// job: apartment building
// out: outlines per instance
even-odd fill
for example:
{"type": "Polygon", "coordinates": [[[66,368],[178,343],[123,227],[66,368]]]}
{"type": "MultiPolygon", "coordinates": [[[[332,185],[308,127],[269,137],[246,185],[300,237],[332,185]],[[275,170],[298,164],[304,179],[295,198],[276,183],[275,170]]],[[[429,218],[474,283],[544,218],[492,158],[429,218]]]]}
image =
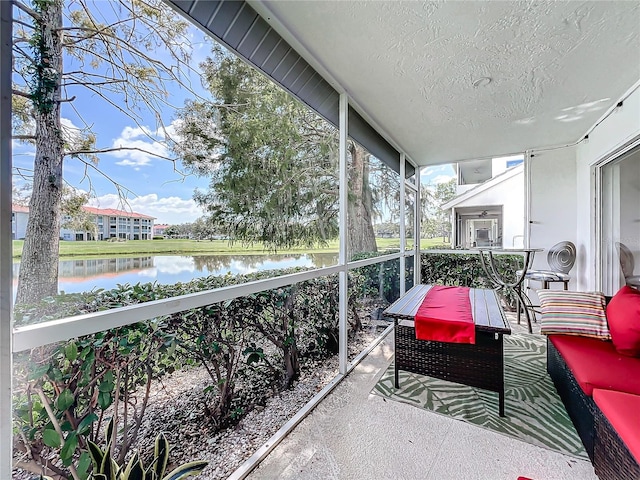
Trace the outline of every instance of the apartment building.
{"type": "MultiPolygon", "coordinates": [[[[127,240],[152,240],[155,217],[134,212],[130,212],[114,209],[103,209],[86,206],[82,208],[95,220],[95,228],[91,231],[78,231],[66,228],[60,228],[60,239],[70,241],[105,240],[112,238],[127,240]]],[[[12,231],[14,239],[24,239],[29,212],[28,207],[12,205],[12,231]]],[[[69,217],[62,219],[64,224],[69,217]]]]}
{"type": "Polygon", "coordinates": [[[26,234],[26,228],[29,215],[29,208],[25,206],[13,204],[12,207],[12,239],[23,239],[26,234]]]}

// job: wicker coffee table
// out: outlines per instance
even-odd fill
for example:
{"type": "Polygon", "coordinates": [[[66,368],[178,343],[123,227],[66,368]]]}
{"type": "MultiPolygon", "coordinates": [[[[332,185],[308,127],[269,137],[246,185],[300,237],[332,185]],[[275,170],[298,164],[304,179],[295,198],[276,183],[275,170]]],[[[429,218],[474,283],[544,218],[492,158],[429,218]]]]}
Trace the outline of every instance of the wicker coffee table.
{"type": "Polygon", "coordinates": [[[399,388],[398,370],[408,371],[499,393],[499,414],[504,417],[504,376],[503,335],[512,333],[494,289],[470,289],[470,299],[476,334],[476,344],[471,344],[416,340],[413,318],[431,286],[427,285],[416,285],[384,311],[384,315],[395,319],[395,387],[399,388]]]}

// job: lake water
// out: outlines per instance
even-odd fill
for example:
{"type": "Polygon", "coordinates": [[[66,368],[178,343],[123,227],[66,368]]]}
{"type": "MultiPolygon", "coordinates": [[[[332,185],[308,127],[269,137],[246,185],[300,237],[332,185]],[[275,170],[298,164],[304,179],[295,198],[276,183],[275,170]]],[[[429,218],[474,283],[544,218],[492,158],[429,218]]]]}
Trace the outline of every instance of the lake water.
{"type": "MultiPolygon", "coordinates": [[[[59,291],[70,293],[89,291],[96,288],[110,289],[115,288],[117,284],[157,282],[161,284],[172,284],[210,275],[223,275],[229,272],[233,274],[244,274],[265,270],[296,267],[322,267],[335,265],[337,261],[337,254],[323,253],[317,254],[220,255],[181,256],[177,255],[99,258],[76,260],[61,260],[59,266],[59,291]]],[[[13,263],[14,293],[16,288],[19,269],[19,263],[13,263]]]]}

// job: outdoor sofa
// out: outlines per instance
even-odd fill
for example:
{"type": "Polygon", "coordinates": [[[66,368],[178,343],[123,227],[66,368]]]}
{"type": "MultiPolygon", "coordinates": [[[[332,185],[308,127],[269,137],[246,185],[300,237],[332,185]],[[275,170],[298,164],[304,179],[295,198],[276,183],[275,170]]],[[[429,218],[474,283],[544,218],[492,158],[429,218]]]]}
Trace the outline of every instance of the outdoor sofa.
{"type": "MultiPolygon", "coordinates": [[[[541,300],[542,310],[542,332],[547,334],[547,369],[592,462],[597,476],[605,480],[640,480],[640,292],[625,285],[613,298],[607,298],[606,311],[603,307],[604,330],[585,332],[590,336],[585,336],[584,326],[594,327],[595,321],[591,314],[585,314],[583,320],[588,319],[577,331],[561,331],[560,324],[551,322],[551,328],[545,331],[545,302],[548,308],[556,298],[556,306],[562,304],[566,307],[566,297],[557,302],[562,292],[542,294],[541,300]],[[547,302],[543,299],[548,294],[552,301],[547,302]]],[[[574,315],[573,322],[580,322],[574,315]]],[[[575,292],[566,292],[569,297],[575,292]]],[[[602,295],[602,307],[605,301],[602,295]]]]}

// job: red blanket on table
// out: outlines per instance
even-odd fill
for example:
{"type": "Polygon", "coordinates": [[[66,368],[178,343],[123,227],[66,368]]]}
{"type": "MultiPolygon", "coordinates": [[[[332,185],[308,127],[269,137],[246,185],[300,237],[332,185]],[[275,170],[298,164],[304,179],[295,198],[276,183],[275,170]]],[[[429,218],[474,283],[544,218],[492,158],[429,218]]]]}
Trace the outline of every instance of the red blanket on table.
{"type": "Polygon", "coordinates": [[[427,293],[415,316],[415,323],[416,339],[423,340],[458,343],[466,343],[475,344],[475,328],[469,296],[469,287],[433,286],[427,293]]]}

